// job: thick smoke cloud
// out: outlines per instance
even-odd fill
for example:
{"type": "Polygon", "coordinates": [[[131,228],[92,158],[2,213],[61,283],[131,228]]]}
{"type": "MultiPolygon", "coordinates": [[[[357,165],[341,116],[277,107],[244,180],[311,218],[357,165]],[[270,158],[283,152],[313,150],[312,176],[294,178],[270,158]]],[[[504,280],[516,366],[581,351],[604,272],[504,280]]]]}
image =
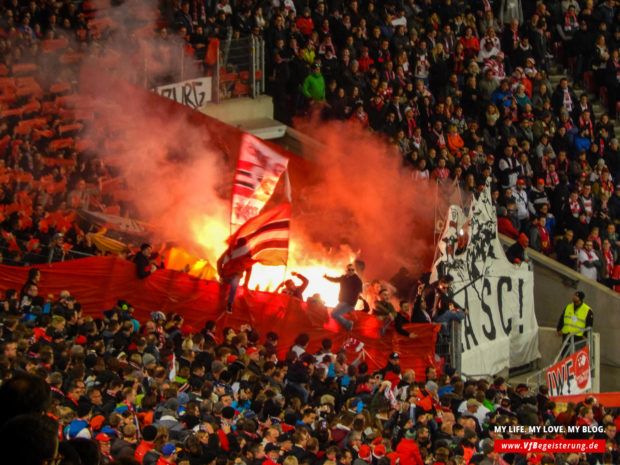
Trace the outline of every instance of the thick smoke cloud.
{"type": "MultiPolygon", "coordinates": [[[[313,176],[293,176],[293,194],[292,265],[324,262],[325,257],[335,265],[350,260],[358,250],[367,267],[365,278],[388,277],[404,265],[419,274],[432,257],[432,231],[436,190],[425,185],[416,184],[408,170],[402,168],[400,157],[383,141],[351,123],[324,123],[306,121],[298,123],[302,130],[327,146],[325,152],[314,154],[316,164],[313,176]]],[[[185,119],[176,119],[152,106],[138,95],[126,97],[120,106],[101,98],[96,101],[96,129],[89,134],[103,147],[110,138],[122,150],[101,152],[116,161],[127,184],[136,194],[134,200],[138,215],[153,226],[160,239],[171,239],[213,261],[223,251],[225,239],[229,233],[230,186],[233,175],[230,164],[223,161],[222,154],[216,151],[207,131],[185,119]]],[[[144,56],[150,61],[163,44],[160,36],[137,38],[125,30],[115,32],[114,53],[120,55],[114,62],[113,71],[115,75],[137,82],[143,80],[135,63],[141,63],[144,56]],[[118,47],[121,38],[127,38],[130,47],[118,47]]],[[[91,88],[106,87],[106,78],[102,74],[100,83],[90,83],[91,88]]],[[[166,73],[166,62],[160,62],[153,68],[166,73]]],[[[113,16],[121,18],[123,6],[113,16]]],[[[174,66],[168,72],[172,75],[177,70],[174,66]]]]}
{"type": "Polygon", "coordinates": [[[395,149],[377,136],[370,134],[354,123],[327,123],[307,122],[297,122],[302,130],[324,144],[325,152],[315,154],[319,174],[317,182],[302,188],[299,197],[302,206],[298,221],[302,224],[301,228],[315,241],[337,248],[347,243],[355,251],[361,251],[361,259],[366,263],[368,272],[365,278],[389,277],[403,265],[416,273],[422,272],[423,265],[428,265],[433,253],[432,238],[436,189],[424,183],[416,183],[411,176],[411,171],[403,167],[401,159],[395,149]]]}

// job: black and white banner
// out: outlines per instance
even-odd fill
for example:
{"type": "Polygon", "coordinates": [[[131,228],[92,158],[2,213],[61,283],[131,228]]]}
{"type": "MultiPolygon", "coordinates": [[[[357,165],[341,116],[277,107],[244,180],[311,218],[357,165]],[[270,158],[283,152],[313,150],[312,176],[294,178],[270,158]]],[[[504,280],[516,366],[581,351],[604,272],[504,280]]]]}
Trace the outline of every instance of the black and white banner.
{"type": "Polygon", "coordinates": [[[533,284],[533,274],[528,263],[512,264],[507,260],[498,237],[496,213],[490,197],[490,186],[488,182],[477,200],[473,200],[467,216],[459,206],[450,207],[436,255],[433,271],[432,281],[448,273],[455,279],[452,288],[454,300],[470,313],[460,326],[463,347],[461,371],[466,375],[493,375],[505,368],[524,365],[540,357],[538,349],[538,326],[534,311],[533,284]]]}
{"type": "Polygon", "coordinates": [[[170,99],[196,110],[200,109],[205,105],[212,100],[212,77],[202,77],[155,88],[154,92],[162,96],[170,99]]]}

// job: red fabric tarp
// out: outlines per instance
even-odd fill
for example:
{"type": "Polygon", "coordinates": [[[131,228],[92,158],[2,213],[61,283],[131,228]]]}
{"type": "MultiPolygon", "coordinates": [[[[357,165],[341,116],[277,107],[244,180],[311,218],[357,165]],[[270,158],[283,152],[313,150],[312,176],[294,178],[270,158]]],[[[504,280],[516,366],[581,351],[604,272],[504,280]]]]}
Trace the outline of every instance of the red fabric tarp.
{"type": "MultiPolygon", "coordinates": [[[[160,269],[144,280],[137,279],[136,269],[133,263],[114,257],[91,257],[54,264],[50,267],[40,265],[41,275],[39,295],[57,294],[64,289],[69,290],[82,305],[85,314],[100,318],[102,310],[111,308],[118,299],[124,299],[135,307],[135,316],[141,322],[150,318],[150,311],[177,312],[184,316],[186,324],[198,330],[202,329],[204,322],[211,319],[218,320],[218,327],[232,326],[238,328],[241,324],[250,323],[263,336],[269,331],[276,331],[280,337],[280,349],[279,358],[284,359],[286,352],[292,345],[296,336],[301,332],[307,332],[311,339],[309,352],[318,350],[322,339],[328,337],[332,338],[335,347],[340,348],[347,339],[352,337],[364,343],[367,354],[366,363],[372,368],[385,367],[390,352],[400,352],[402,368],[414,368],[417,381],[423,381],[426,367],[434,363],[435,343],[439,326],[427,324],[409,325],[417,337],[413,339],[403,337],[390,330],[383,339],[377,335],[382,323],[362,312],[349,314],[355,321],[354,331],[350,333],[343,330],[321,310],[312,308],[296,299],[285,295],[262,292],[243,293],[240,289],[232,315],[218,311],[219,286],[217,282],[198,280],[183,272],[160,269]]],[[[28,268],[20,268],[0,265],[0,288],[3,292],[10,288],[19,290],[27,279],[28,268]]]]}

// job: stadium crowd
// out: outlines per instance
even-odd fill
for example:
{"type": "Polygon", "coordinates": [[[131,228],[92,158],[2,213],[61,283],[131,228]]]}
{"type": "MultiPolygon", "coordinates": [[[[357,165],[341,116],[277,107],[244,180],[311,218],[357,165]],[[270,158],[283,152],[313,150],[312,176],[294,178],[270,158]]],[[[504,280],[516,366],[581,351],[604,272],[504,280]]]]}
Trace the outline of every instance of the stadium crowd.
{"type": "MultiPolygon", "coordinates": [[[[504,379],[464,379],[451,368],[440,374],[430,366],[422,376],[400,362],[399,353],[392,353],[385,367],[369,367],[361,355],[354,360],[347,359],[346,347],[335,347],[330,339],[314,340],[300,333],[291,347],[280,347],[278,333],[260,334],[248,325],[220,328],[215,321],[207,321],[201,331],[189,330],[180,314],[153,312],[147,321],[136,321],[131,304],[122,300],[96,317],[83,315],[81,306],[66,290],[38,309],[16,292],[9,292],[0,309],[4,321],[0,335],[0,441],[4,463],[71,465],[125,464],[175,465],[309,465],[540,464],[567,463],[573,465],[620,463],[618,442],[619,411],[602,406],[592,397],[558,410],[544,386],[533,392],[525,385],[509,386],[504,379]],[[497,432],[496,426],[524,425],[600,425],[603,432],[567,434],[567,438],[605,440],[605,454],[500,454],[494,451],[495,439],[525,439],[529,434],[497,432]]],[[[33,273],[21,293],[27,292],[38,278],[33,273]]],[[[543,433],[536,438],[552,437],[543,433]]]]}
{"type": "MultiPolygon", "coordinates": [[[[172,48],[163,53],[162,44],[185,39],[187,47],[176,50],[203,59],[210,40],[262,35],[267,43],[267,70],[277,118],[286,121],[317,106],[326,119],[354,121],[386,138],[412,173],[412,181],[429,180],[447,191],[459,191],[464,202],[492,175],[501,232],[609,286],[617,284],[620,216],[620,148],[613,129],[620,77],[618,8],[614,0],[593,1],[464,1],[310,2],[222,2],[160,2],[157,22],[148,22],[135,6],[124,10],[133,47],[139,34],[157,40],[159,55],[169,58],[172,48]],[[553,89],[547,73],[552,62],[570,71],[574,87],[564,78],[553,89]],[[587,90],[595,92],[610,111],[595,118],[587,90]]],[[[118,183],[118,168],[100,154],[110,148],[83,138],[84,128],[97,126],[87,99],[76,93],[74,80],[79,62],[93,50],[118,47],[118,18],[109,2],[58,3],[13,1],[4,3],[0,23],[0,100],[2,121],[0,126],[2,259],[4,263],[20,265],[55,261],[111,251],[92,242],[97,229],[76,214],[77,209],[125,215],[131,207],[118,183]]]]}
{"type": "MultiPolygon", "coordinates": [[[[503,380],[464,380],[452,369],[438,375],[433,367],[418,376],[392,353],[388,365],[371,369],[362,359],[352,360],[329,340],[311,341],[302,333],[291,348],[279,348],[277,333],[259,334],[249,326],[220,328],[209,320],[201,332],[188,332],[181,315],[153,312],[151,321],[136,321],[130,304],[122,301],[96,318],[86,316],[67,290],[47,302],[36,299],[37,275],[35,271],[20,292],[8,290],[0,308],[2,320],[0,343],[0,439],[3,461],[27,465],[108,463],[160,465],[183,464],[252,465],[374,465],[567,463],[574,465],[618,463],[618,411],[601,406],[592,398],[559,412],[543,386],[535,393],[524,385],[510,386],[503,380]],[[496,454],[492,442],[502,436],[493,427],[512,424],[602,425],[607,452],[599,455],[496,454]]],[[[316,106],[327,119],[352,120],[386,137],[412,172],[412,182],[425,179],[470,198],[488,176],[493,176],[500,231],[596,279],[613,285],[620,242],[620,150],[614,133],[620,69],[618,8],[615,1],[569,0],[536,3],[528,0],[338,2],[270,2],[160,2],[159,24],[148,26],[163,43],[177,37],[188,42],[184,52],[201,57],[210,39],[261,34],[267,42],[269,79],[277,117],[285,121],[316,106]],[[596,92],[610,112],[595,119],[586,91],[577,95],[565,79],[554,90],[547,75],[553,60],[569,69],[575,85],[596,92]]],[[[76,94],[72,78],[81,59],[91,50],[101,51],[115,29],[114,20],[95,11],[112,8],[109,2],[58,2],[6,0],[0,12],[0,160],[3,263],[18,265],[51,262],[105,251],[92,245],[94,229],[77,216],[78,209],[124,215],[128,208],[115,183],[119,171],[103,161],[83,132],[95,120],[84,97],[76,94]],[[42,70],[60,62],[54,74],[42,70]]]]}

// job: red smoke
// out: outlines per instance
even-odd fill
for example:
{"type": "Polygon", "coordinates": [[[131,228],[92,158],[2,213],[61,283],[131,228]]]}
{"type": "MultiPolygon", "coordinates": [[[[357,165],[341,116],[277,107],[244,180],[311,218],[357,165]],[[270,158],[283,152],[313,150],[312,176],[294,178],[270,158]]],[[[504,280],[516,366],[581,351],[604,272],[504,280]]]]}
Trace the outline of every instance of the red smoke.
{"type": "Polygon", "coordinates": [[[394,147],[389,146],[381,137],[371,134],[353,122],[339,122],[297,121],[298,128],[324,145],[325,151],[317,154],[314,147],[304,147],[304,151],[314,156],[316,165],[312,180],[308,181],[307,166],[301,172],[292,172],[293,194],[297,201],[294,207],[296,224],[314,241],[335,247],[347,244],[355,251],[361,250],[361,258],[366,264],[365,279],[388,278],[404,265],[417,274],[429,266],[433,256],[433,230],[436,199],[436,188],[430,184],[413,181],[410,169],[403,167],[402,158],[394,147]]]}
{"type": "MultiPolygon", "coordinates": [[[[326,151],[314,154],[314,164],[292,159],[293,217],[292,221],[293,263],[320,261],[326,257],[339,268],[359,250],[367,268],[365,279],[388,278],[404,265],[419,274],[432,261],[435,188],[413,181],[410,170],[402,167],[401,157],[393,147],[353,123],[299,122],[300,129],[325,145],[326,151]]],[[[199,245],[202,254],[213,261],[223,251],[225,239],[229,233],[230,191],[238,144],[230,134],[200,126],[200,119],[188,108],[181,109],[175,104],[163,104],[160,98],[138,90],[118,89],[106,74],[89,72],[83,84],[96,98],[95,110],[98,118],[88,136],[96,141],[101,156],[118,165],[129,189],[134,191],[135,212],[128,212],[152,224],[162,240],[173,240],[188,248],[199,245]]],[[[178,63],[160,50],[180,50],[181,41],[177,38],[165,40],[142,29],[138,35],[130,31],[142,25],[124,22],[115,32],[113,51],[105,53],[105,69],[114,68],[114,74],[143,85],[148,80],[141,74],[143,64],[164,74],[175,75],[178,63]]],[[[128,6],[112,9],[115,20],[124,16],[139,3],[133,2],[128,6]]]]}

